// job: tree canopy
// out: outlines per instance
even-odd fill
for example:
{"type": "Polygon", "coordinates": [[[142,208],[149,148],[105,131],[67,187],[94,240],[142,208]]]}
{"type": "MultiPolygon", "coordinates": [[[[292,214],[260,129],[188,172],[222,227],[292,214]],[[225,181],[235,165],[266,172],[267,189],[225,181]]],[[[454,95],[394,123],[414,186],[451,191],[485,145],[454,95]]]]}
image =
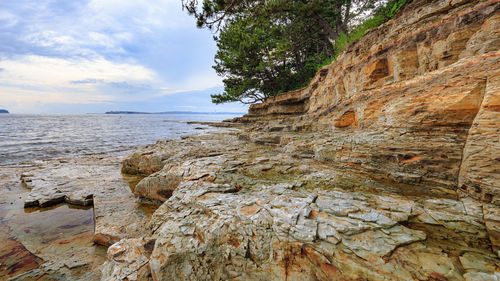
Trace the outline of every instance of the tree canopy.
{"type": "Polygon", "coordinates": [[[212,102],[217,103],[239,101],[245,103],[253,103],[261,101],[270,96],[302,87],[309,82],[321,65],[329,63],[339,51],[338,46],[341,40],[346,41],[346,36],[365,19],[374,13],[387,14],[387,6],[391,12],[395,3],[404,2],[400,0],[389,1],[377,0],[205,0],[201,3],[196,0],[183,0],[183,7],[192,15],[196,17],[198,27],[210,29],[216,33],[214,37],[217,43],[218,50],[215,56],[214,68],[219,76],[223,76],[224,92],[212,95],[212,102]]]}

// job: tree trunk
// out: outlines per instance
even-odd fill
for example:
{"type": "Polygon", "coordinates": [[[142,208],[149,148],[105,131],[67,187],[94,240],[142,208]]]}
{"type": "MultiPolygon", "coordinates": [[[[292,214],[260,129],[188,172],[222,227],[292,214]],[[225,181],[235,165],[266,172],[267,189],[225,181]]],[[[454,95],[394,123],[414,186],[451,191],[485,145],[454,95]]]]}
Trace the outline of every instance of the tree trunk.
{"type": "Polygon", "coordinates": [[[315,12],[314,11],[313,16],[313,17],[320,27],[323,41],[330,54],[331,57],[334,53],[333,41],[338,37],[338,35],[324,19],[319,15],[315,12]]]}

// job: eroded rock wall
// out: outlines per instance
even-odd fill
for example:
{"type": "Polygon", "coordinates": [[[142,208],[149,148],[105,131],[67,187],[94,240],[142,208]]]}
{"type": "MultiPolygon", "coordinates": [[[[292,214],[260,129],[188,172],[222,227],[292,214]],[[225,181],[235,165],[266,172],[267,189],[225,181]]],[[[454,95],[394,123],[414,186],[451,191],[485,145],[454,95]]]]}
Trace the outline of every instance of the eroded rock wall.
{"type": "Polygon", "coordinates": [[[464,192],[484,201],[499,204],[500,183],[498,179],[500,162],[495,155],[500,155],[499,138],[500,117],[498,84],[500,56],[500,5],[498,1],[413,1],[393,20],[371,31],[350,47],[334,62],[320,71],[307,88],[272,98],[262,104],[252,105],[246,119],[267,121],[263,126],[270,130],[307,130],[332,134],[327,144],[320,144],[312,148],[318,160],[326,161],[339,168],[349,167],[350,173],[370,174],[375,178],[395,183],[409,183],[424,189],[431,185],[454,193],[457,188],[464,192]]]}

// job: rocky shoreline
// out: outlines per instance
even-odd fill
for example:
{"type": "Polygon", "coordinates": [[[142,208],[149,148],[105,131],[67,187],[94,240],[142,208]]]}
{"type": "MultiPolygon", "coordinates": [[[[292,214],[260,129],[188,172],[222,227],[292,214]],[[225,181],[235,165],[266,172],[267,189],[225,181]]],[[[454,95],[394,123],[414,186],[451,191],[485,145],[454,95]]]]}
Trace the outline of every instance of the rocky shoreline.
{"type": "Polygon", "coordinates": [[[164,202],[152,216],[147,236],[122,241],[110,247],[104,279],[203,280],[498,280],[500,276],[498,251],[500,247],[499,175],[500,129],[500,64],[500,1],[420,1],[409,3],[395,19],[371,31],[328,66],[319,71],[308,87],[271,98],[260,104],[252,105],[247,115],[232,121],[246,126],[231,134],[214,135],[201,139],[187,138],[180,142],[166,141],[132,154],[123,163],[122,172],[147,175],[135,188],[135,195],[164,202]],[[140,275],[127,275],[134,267],[140,275]]]}
{"type": "MultiPolygon", "coordinates": [[[[500,280],[500,159],[500,1],[434,1],[416,0],[409,3],[396,18],[373,30],[353,45],[332,64],[320,70],[308,87],[272,98],[250,107],[249,114],[221,124],[199,123],[226,128],[210,134],[184,137],[179,140],[161,140],[125,156],[93,156],[44,162],[40,166],[26,168],[18,175],[28,189],[21,195],[25,207],[44,207],[59,203],[93,206],[95,227],[92,242],[108,247],[106,257],[70,251],[72,259],[27,249],[32,262],[21,275],[13,276],[11,280],[52,279],[129,280],[500,280]]],[[[13,186],[12,170],[0,169],[4,175],[0,180],[13,186]]]]}
{"type": "Polygon", "coordinates": [[[89,280],[202,280],[211,279],[230,280],[352,280],[358,278],[373,280],[424,280],[439,277],[449,280],[495,280],[500,262],[489,240],[495,237],[484,220],[494,218],[497,207],[468,198],[456,199],[447,192],[436,191],[419,194],[408,184],[390,188],[372,179],[347,178],[323,161],[319,161],[307,151],[283,153],[291,145],[329,137],[316,133],[280,133],[261,135],[248,134],[250,127],[235,131],[187,137],[181,140],[162,140],[151,146],[144,147],[126,157],[102,155],[47,161],[37,167],[17,169],[25,171],[19,176],[31,191],[24,199],[26,208],[36,199],[44,206],[62,202],[84,205],[85,199],[92,194],[95,220],[94,243],[108,246],[106,262],[94,255],[84,255],[77,248],[67,251],[73,255],[74,265],[68,265],[67,257],[50,255],[34,251],[41,265],[10,280],[29,280],[44,276],[49,280],[72,280],[82,278],[89,280]],[[120,164],[123,172],[137,176],[123,176],[119,171],[120,164]],[[90,270],[84,275],[78,275],[83,270],[90,270]],[[54,191],[46,186],[57,187],[54,191]]]}
{"type": "MultiPolygon", "coordinates": [[[[90,199],[94,192],[99,197],[113,198],[112,187],[116,189],[114,196],[127,197],[128,182],[119,172],[121,160],[120,156],[98,155],[90,155],[73,158],[64,158],[26,163],[22,165],[0,167],[0,183],[2,187],[0,194],[0,228],[5,236],[1,238],[0,244],[4,245],[0,259],[0,279],[5,280],[100,280],[101,274],[99,268],[105,260],[107,248],[94,244],[96,220],[95,211],[105,209],[95,200],[90,199]],[[101,184],[107,187],[100,193],[93,190],[100,190],[101,184]]],[[[126,207],[134,197],[130,196],[129,201],[120,200],[126,207]]],[[[113,207],[119,210],[120,206],[115,207],[111,205],[106,207],[106,211],[112,211],[113,207]]],[[[126,218],[134,214],[128,214],[121,219],[124,223],[126,218]]],[[[132,195],[129,188],[128,194],[132,195]]]]}
{"type": "Polygon", "coordinates": [[[148,225],[149,234],[139,238],[125,239],[110,247],[103,278],[109,280],[146,280],[150,274],[153,280],[353,280],[360,278],[371,280],[428,280],[433,278],[447,280],[495,280],[498,275],[499,260],[491,242],[495,239],[496,207],[467,197],[461,198],[438,189],[418,193],[410,183],[389,187],[368,177],[362,178],[357,175],[350,178],[326,162],[316,160],[313,153],[306,150],[288,150],[293,146],[329,137],[316,133],[286,133],[249,136],[246,129],[236,133],[187,138],[181,141],[163,141],[132,154],[123,164],[123,171],[130,173],[151,174],[136,185],[134,192],[137,196],[165,201],[154,214],[148,225]],[[141,274],[130,278],[129,273],[135,269],[141,274]],[[485,219],[492,219],[492,224],[485,223],[485,219]]]}
{"type": "MultiPolygon", "coordinates": [[[[153,213],[159,206],[161,202],[153,200],[137,198],[133,193],[134,187],[144,176],[121,174],[120,169],[127,156],[122,153],[90,155],[43,160],[16,165],[0,166],[0,183],[3,187],[0,192],[0,228],[3,234],[0,241],[4,246],[0,248],[0,280],[101,280],[101,268],[106,256],[106,248],[122,239],[138,237],[148,234],[147,225],[153,213]]],[[[203,133],[215,132],[221,129],[205,129],[203,133]]],[[[205,138],[202,134],[196,138],[205,138]]],[[[163,140],[157,143],[168,142],[163,140]]]]}

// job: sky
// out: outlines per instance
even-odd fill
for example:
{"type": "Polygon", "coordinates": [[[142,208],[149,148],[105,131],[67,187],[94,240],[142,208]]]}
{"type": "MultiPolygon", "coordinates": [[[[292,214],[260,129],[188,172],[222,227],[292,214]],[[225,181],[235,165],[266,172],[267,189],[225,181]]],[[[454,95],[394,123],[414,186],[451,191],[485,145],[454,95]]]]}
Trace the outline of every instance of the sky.
{"type": "Polygon", "coordinates": [[[216,45],[210,30],[196,28],[195,19],[182,10],[181,0],[16,0],[1,0],[0,5],[0,108],[8,109],[12,113],[96,113],[114,110],[122,110],[156,112],[162,111],[245,112],[247,107],[238,103],[215,105],[210,102],[210,94],[222,92],[222,80],[212,68],[216,45]]]}

